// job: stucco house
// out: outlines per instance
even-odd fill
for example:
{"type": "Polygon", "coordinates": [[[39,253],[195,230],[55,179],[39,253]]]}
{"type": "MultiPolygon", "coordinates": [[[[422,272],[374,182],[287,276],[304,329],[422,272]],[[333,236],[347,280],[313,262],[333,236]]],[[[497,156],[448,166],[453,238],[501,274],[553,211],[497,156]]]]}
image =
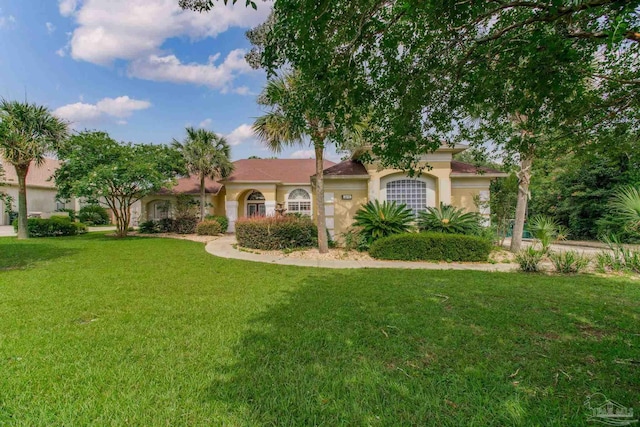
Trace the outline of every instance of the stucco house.
{"type": "MultiPolygon", "coordinates": [[[[43,164],[39,166],[32,164],[26,179],[27,189],[27,199],[28,215],[33,216],[49,217],[55,211],[66,208],[76,208],[74,200],[65,202],[58,200],[56,196],[57,190],[54,182],[51,178],[60,165],[60,161],[52,158],[45,158],[43,164]]],[[[4,173],[4,177],[0,177],[0,181],[4,185],[0,186],[0,191],[9,195],[14,198],[13,210],[17,210],[18,194],[18,179],[14,167],[3,159],[0,159],[4,173]]],[[[0,225],[9,225],[9,217],[6,213],[4,204],[0,200],[0,225]]]]}
{"type": "MultiPolygon", "coordinates": [[[[459,145],[454,147],[444,146],[435,152],[424,156],[422,160],[431,166],[418,177],[411,178],[400,170],[380,168],[376,163],[366,164],[353,160],[348,160],[338,163],[325,160],[325,208],[328,229],[332,236],[338,236],[349,228],[358,209],[370,200],[393,201],[404,203],[416,213],[441,202],[463,208],[469,211],[477,211],[473,198],[477,196],[482,200],[488,200],[491,179],[507,176],[501,172],[486,168],[477,168],[472,165],[453,160],[453,155],[465,150],[467,146],[459,145]]],[[[238,218],[256,215],[274,215],[277,208],[282,207],[288,212],[299,212],[313,217],[316,203],[314,193],[315,171],[315,159],[244,159],[234,162],[235,170],[231,176],[218,182],[211,180],[206,181],[207,206],[209,214],[226,215],[229,219],[229,232],[233,231],[238,218]]],[[[199,181],[193,177],[181,178],[174,187],[143,199],[140,207],[142,220],[163,218],[170,215],[172,201],[178,193],[192,194],[195,199],[199,196],[199,181]]],[[[486,210],[480,213],[484,215],[490,214],[486,210]]]]}

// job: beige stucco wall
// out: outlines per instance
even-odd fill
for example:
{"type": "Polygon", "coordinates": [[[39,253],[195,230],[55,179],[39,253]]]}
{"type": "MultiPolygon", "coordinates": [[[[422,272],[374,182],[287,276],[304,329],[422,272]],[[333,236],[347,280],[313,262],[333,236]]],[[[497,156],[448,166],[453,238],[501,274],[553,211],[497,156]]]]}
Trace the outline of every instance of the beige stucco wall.
{"type": "Polygon", "coordinates": [[[490,195],[490,188],[491,178],[475,177],[471,178],[452,178],[452,205],[458,207],[463,208],[470,212],[479,212],[488,218],[490,211],[487,203],[480,210],[475,202],[474,197],[482,201],[488,202],[490,195]]]}
{"type": "Polygon", "coordinates": [[[368,202],[368,180],[364,179],[327,179],[325,182],[325,210],[327,221],[327,227],[334,239],[339,240],[341,234],[348,230],[352,226],[354,215],[360,207],[368,202]],[[343,200],[343,195],[350,195],[352,200],[343,200]]]}
{"type": "MultiPolygon", "coordinates": [[[[29,214],[37,213],[48,214],[56,210],[56,198],[57,190],[54,188],[49,188],[27,187],[27,206],[29,214]]],[[[13,204],[13,208],[16,212],[18,207],[18,187],[13,185],[8,185],[0,187],[0,191],[14,198],[13,204]]],[[[8,225],[8,215],[5,214],[5,205],[0,201],[0,225],[8,225]]],[[[73,203],[67,203],[65,207],[73,208],[73,203]]]]}

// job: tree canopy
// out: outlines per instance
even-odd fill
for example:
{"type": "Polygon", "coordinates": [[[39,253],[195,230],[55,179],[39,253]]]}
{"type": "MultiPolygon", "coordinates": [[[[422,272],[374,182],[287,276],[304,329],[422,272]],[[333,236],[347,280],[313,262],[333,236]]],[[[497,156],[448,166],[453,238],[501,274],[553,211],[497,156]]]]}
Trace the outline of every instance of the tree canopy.
{"type": "Polygon", "coordinates": [[[116,220],[118,236],[126,236],[131,218],[131,206],[146,195],[159,191],[163,187],[170,186],[178,175],[185,172],[181,156],[176,150],[164,145],[118,143],[105,132],[86,131],[71,137],[59,151],[59,156],[63,161],[62,166],[55,172],[55,180],[60,198],[78,197],[105,205],[113,211],[116,220]]]}
{"type": "Polygon", "coordinates": [[[182,142],[174,140],[173,146],[181,153],[187,169],[189,173],[195,175],[199,178],[200,192],[200,219],[204,220],[205,216],[206,200],[206,191],[205,180],[207,177],[215,180],[228,177],[232,173],[234,166],[230,159],[231,150],[227,140],[214,132],[204,129],[196,129],[192,127],[186,127],[187,138],[182,142]]]}
{"type": "MultiPolygon", "coordinates": [[[[14,167],[18,178],[19,191],[18,196],[18,239],[28,238],[27,217],[28,212],[26,180],[31,164],[41,165],[44,161],[46,153],[54,150],[59,147],[68,136],[67,123],[51,114],[48,108],[34,104],[24,102],[1,100],[0,105],[0,156],[14,167]]],[[[2,196],[7,205],[12,201],[6,196],[2,196]]]]}

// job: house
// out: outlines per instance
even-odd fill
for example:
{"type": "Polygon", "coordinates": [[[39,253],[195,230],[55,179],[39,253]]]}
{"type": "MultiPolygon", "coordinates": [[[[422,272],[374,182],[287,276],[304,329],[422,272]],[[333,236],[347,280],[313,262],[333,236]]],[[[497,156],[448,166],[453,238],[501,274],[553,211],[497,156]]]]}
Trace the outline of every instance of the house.
{"type": "MultiPolygon", "coordinates": [[[[453,155],[463,151],[468,147],[459,145],[454,147],[444,146],[435,152],[424,156],[422,160],[430,166],[419,177],[411,178],[400,170],[380,168],[377,164],[364,164],[356,160],[347,160],[337,164],[330,161],[324,161],[325,193],[325,209],[328,229],[332,236],[338,236],[352,225],[354,215],[361,206],[371,200],[396,201],[405,204],[416,213],[441,203],[450,204],[471,211],[478,211],[475,199],[488,201],[490,183],[495,178],[508,176],[501,172],[453,160],[453,155]]],[[[285,208],[287,213],[296,212],[313,217],[316,203],[314,194],[315,172],[315,159],[244,159],[234,162],[235,170],[228,178],[219,181],[205,180],[208,213],[218,215],[226,215],[229,219],[229,232],[233,231],[238,218],[259,215],[274,215],[278,206],[285,208]]],[[[172,201],[178,193],[192,194],[195,200],[199,197],[199,180],[193,177],[179,179],[173,188],[143,199],[141,205],[141,219],[159,219],[170,215],[172,201]]],[[[489,210],[483,209],[481,213],[487,216],[489,210]]]]}
{"type": "MultiPolygon", "coordinates": [[[[75,208],[75,203],[65,202],[58,200],[56,196],[57,192],[52,176],[60,165],[60,161],[52,158],[45,158],[43,164],[39,166],[32,164],[26,179],[27,189],[27,199],[28,215],[35,216],[48,217],[53,212],[66,208],[75,208]]],[[[4,176],[0,178],[0,192],[6,193],[14,199],[13,205],[11,210],[17,211],[18,196],[18,179],[14,167],[9,163],[0,158],[4,172],[4,176]]],[[[10,225],[10,220],[9,216],[6,212],[6,207],[0,199],[0,225],[10,225]]]]}

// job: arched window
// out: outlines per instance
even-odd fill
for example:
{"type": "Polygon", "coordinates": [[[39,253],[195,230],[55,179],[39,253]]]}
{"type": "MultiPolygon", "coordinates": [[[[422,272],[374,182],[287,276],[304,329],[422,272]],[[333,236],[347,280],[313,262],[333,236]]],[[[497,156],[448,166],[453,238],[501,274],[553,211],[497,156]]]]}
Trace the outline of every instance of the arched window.
{"type": "Polygon", "coordinates": [[[419,180],[407,179],[400,179],[386,183],[386,199],[390,202],[396,202],[399,204],[404,204],[416,214],[421,211],[425,211],[427,204],[427,186],[425,182],[419,180]]]}
{"type": "Polygon", "coordinates": [[[253,191],[248,197],[247,200],[250,201],[264,201],[265,199],[265,198],[261,192],[257,191],[253,191]]]}
{"type": "Polygon", "coordinates": [[[287,204],[287,212],[292,213],[299,213],[311,216],[311,199],[310,195],[306,190],[302,189],[295,189],[288,195],[287,204]]]}

